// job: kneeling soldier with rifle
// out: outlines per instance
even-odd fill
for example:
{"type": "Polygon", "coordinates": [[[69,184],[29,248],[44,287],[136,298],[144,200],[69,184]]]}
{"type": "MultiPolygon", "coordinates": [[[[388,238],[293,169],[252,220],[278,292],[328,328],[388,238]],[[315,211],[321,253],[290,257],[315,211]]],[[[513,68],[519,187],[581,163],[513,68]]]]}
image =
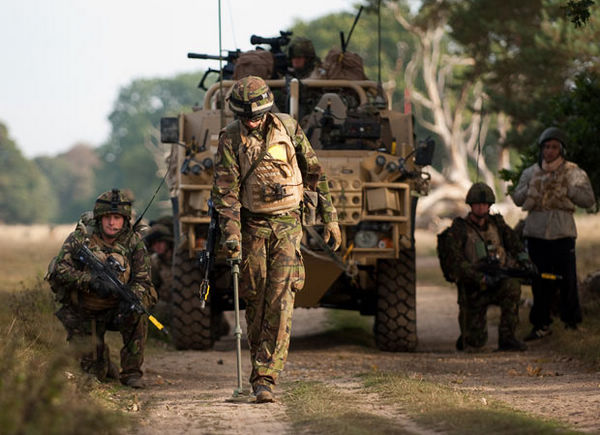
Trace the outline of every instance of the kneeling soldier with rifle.
{"type": "Polygon", "coordinates": [[[505,222],[500,214],[489,215],[489,208],[496,201],[492,189],[484,183],[475,183],[467,193],[466,202],[472,208],[466,218],[455,218],[451,226],[438,236],[438,254],[444,275],[448,281],[456,283],[458,288],[459,322],[461,334],[456,343],[456,348],[461,351],[484,346],[488,339],[486,314],[489,305],[499,305],[501,309],[501,316],[499,328],[499,350],[512,350],[521,351],[526,349],[526,345],[515,338],[515,329],[518,322],[518,306],[520,298],[520,285],[519,278],[537,273],[518,236],[505,222]]]}
{"type": "Polygon", "coordinates": [[[93,213],[87,212],[83,214],[74,232],[69,235],[56,258],[51,262],[47,278],[58,301],[63,305],[56,314],[67,330],[67,339],[79,357],[82,369],[103,381],[107,378],[119,378],[122,384],[135,388],[143,388],[142,367],[148,317],[161,330],[162,326],[147,311],[157,302],[157,295],[150,278],[150,262],[144,243],[131,224],[131,201],[120,190],[114,189],[100,195],[95,202],[93,213]],[[124,342],[120,353],[121,361],[121,372],[110,360],[109,347],[103,342],[106,330],[119,331],[124,342]]]}

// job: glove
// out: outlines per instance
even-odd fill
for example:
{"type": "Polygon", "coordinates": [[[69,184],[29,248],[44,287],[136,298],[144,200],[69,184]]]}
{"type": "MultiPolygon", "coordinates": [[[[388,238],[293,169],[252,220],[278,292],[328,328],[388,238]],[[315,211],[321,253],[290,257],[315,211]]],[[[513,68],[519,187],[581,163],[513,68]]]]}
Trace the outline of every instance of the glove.
{"type": "Polygon", "coordinates": [[[341,232],[339,226],[337,222],[330,222],[325,225],[323,239],[325,243],[329,242],[330,238],[333,238],[333,245],[332,250],[335,251],[338,249],[341,243],[341,232]]]}
{"type": "Polygon", "coordinates": [[[537,268],[533,262],[529,260],[527,261],[525,261],[521,262],[521,264],[522,268],[529,272],[532,275],[538,275],[539,273],[537,268]]]}
{"type": "Polygon", "coordinates": [[[224,244],[226,249],[227,255],[227,259],[232,260],[240,260],[241,258],[241,246],[238,240],[234,239],[230,239],[232,240],[227,240],[224,244]]]}
{"type": "Polygon", "coordinates": [[[93,275],[89,285],[89,289],[101,298],[107,298],[111,296],[112,292],[99,277],[93,275]]]}
{"type": "Polygon", "coordinates": [[[538,273],[537,267],[535,265],[531,260],[529,256],[526,252],[520,252],[517,257],[520,267],[533,275],[537,275],[538,273]]]}

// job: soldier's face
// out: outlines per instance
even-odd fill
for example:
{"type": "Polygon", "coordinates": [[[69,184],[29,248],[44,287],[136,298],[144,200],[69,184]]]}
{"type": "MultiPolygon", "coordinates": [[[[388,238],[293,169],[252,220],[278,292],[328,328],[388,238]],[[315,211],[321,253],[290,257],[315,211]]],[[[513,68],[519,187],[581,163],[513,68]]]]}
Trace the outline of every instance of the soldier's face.
{"type": "Polygon", "coordinates": [[[548,163],[550,163],[557,159],[560,155],[561,149],[561,142],[555,139],[551,139],[544,142],[542,151],[543,155],[543,159],[548,163]]]}
{"type": "Polygon", "coordinates": [[[166,253],[168,249],[168,245],[166,241],[164,240],[161,240],[154,242],[151,247],[152,251],[160,255],[166,253]]]}
{"type": "Polygon", "coordinates": [[[490,204],[484,203],[473,203],[475,204],[471,204],[471,208],[472,214],[476,216],[478,218],[482,218],[488,215],[490,207],[490,204]]]}
{"type": "Polygon", "coordinates": [[[252,130],[258,128],[261,124],[263,122],[264,116],[256,120],[242,119],[243,124],[250,130],[252,130]]]}
{"type": "Polygon", "coordinates": [[[108,214],[102,216],[101,221],[102,228],[103,232],[106,236],[110,238],[114,237],[122,230],[124,223],[124,217],[119,214],[108,214]]]}
{"type": "Polygon", "coordinates": [[[301,69],[305,66],[306,60],[306,58],[304,57],[296,57],[291,59],[291,63],[293,68],[296,69],[301,69]]]}

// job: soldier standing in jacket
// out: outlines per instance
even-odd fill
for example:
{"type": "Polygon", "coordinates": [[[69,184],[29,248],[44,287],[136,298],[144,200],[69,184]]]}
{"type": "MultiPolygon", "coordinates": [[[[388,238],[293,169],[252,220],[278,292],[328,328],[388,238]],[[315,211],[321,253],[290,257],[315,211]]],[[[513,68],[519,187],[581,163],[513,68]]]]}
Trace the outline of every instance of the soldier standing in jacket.
{"type": "Polygon", "coordinates": [[[532,284],[534,303],[529,315],[533,328],[525,340],[535,340],[551,334],[551,308],[558,287],[560,298],[560,317],[567,329],[576,329],[582,318],[578,294],[575,248],[575,241],[577,234],[573,214],[576,206],[590,209],[595,203],[594,193],[587,174],[574,163],[566,160],[565,155],[568,141],[564,132],[557,128],[552,127],[545,129],[537,142],[540,148],[539,161],[524,171],[512,195],[514,202],[528,212],[523,232],[531,258],[540,272],[550,273],[559,275],[563,278],[556,281],[535,279],[532,284]]]}
{"type": "Polygon", "coordinates": [[[250,380],[257,403],[272,402],[274,386],[287,358],[295,293],[303,288],[305,275],[300,246],[302,231],[300,206],[305,188],[318,192],[320,215],[324,224],[324,241],[333,238],[336,250],[341,242],[341,235],[325,176],[313,150],[297,122],[288,115],[270,113],[274,95],[261,77],[249,76],[234,83],[228,105],[238,118],[221,131],[215,163],[215,176],[212,196],[215,208],[220,216],[221,242],[227,248],[228,258],[241,258],[240,293],[246,304],[247,331],[252,365],[250,380]]]}

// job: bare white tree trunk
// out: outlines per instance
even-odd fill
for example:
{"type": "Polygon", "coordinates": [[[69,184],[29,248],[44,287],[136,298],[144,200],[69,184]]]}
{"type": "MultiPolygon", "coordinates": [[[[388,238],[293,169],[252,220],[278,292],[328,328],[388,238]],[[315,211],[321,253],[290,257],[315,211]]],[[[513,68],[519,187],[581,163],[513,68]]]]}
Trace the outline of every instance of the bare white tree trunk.
{"type": "MultiPolygon", "coordinates": [[[[476,164],[480,180],[494,187],[494,175],[487,165],[480,151],[485,142],[490,125],[490,115],[481,113],[486,96],[481,82],[461,81],[461,87],[457,91],[455,78],[459,69],[473,65],[473,58],[444,53],[444,39],[447,20],[443,17],[426,27],[413,26],[395,2],[389,2],[388,6],[399,23],[414,36],[416,46],[413,56],[406,66],[404,77],[414,105],[415,116],[419,124],[440,137],[447,156],[443,172],[446,182],[466,192],[472,182],[469,172],[468,160],[476,164]]],[[[423,200],[423,204],[426,205],[431,201],[423,200]]],[[[432,198],[439,196],[432,192],[432,198]]]]}

